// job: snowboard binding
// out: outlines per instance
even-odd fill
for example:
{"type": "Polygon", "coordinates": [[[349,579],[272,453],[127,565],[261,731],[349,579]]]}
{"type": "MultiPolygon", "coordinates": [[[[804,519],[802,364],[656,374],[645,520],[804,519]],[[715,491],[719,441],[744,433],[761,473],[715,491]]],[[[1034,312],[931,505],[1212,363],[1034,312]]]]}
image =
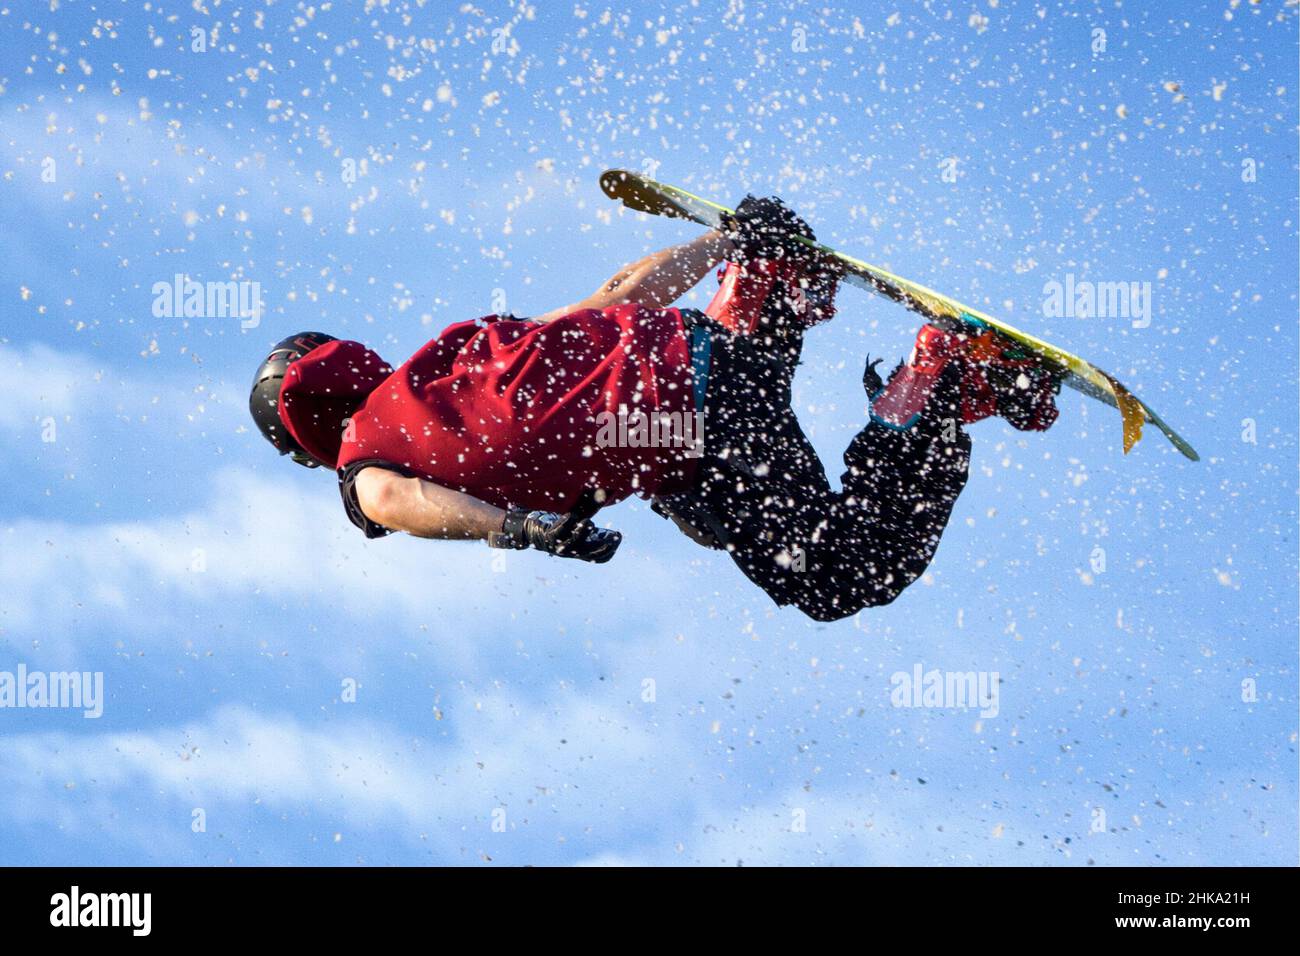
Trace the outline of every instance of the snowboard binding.
{"type": "Polygon", "coordinates": [[[951,406],[964,425],[997,415],[1021,431],[1046,431],[1060,414],[1055,402],[1064,374],[1018,347],[1016,343],[988,329],[976,334],[947,332],[929,323],[920,328],[910,359],[894,371],[888,384],[872,392],[874,383],[881,381],[871,365],[864,381],[871,401],[873,419],[888,427],[900,430],[910,429],[931,405],[941,379],[954,382],[958,393],[951,406]]]}

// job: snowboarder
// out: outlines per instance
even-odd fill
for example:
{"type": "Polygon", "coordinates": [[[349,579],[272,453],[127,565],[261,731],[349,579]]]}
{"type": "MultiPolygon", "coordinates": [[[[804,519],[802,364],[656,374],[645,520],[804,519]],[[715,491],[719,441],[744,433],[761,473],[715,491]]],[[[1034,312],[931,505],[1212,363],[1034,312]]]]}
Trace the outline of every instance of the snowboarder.
{"type": "Polygon", "coordinates": [[[614,555],[622,536],[590,522],[598,509],[638,493],[697,542],[727,552],[742,571],[780,605],[793,605],[817,621],[833,621],[891,601],[927,568],[967,475],[971,443],[964,426],[996,414],[1021,429],[1044,430],[1055,420],[1060,374],[991,333],[973,338],[923,326],[911,356],[883,383],[868,358],[863,380],[872,406],[870,419],[845,452],[841,492],[833,490],[791,407],[791,385],[806,329],[833,316],[837,280],[833,266],[790,236],[813,236],[810,227],[778,200],[747,198],[719,229],[626,266],[589,298],[533,319],[493,316],[452,325],[395,371],[361,343],[305,332],[277,344],[255,376],[249,408],[265,438],[300,464],[336,468],[346,512],[369,538],[399,531],[430,538],[485,539],[492,548],[536,548],[554,555],[604,563],[614,555]],[[719,292],[703,313],[670,304],[722,262],[719,292]]]}

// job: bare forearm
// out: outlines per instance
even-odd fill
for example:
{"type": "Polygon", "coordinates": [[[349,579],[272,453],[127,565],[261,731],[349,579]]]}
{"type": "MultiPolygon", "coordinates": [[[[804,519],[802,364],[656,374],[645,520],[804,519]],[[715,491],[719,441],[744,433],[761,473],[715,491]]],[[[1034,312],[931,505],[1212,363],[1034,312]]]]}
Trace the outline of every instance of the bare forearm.
{"type": "Polygon", "coordinates": [[[505,514],[503,510],[467,494],[416,478],[404,478],[392,472],[375,468],[363,470],[357,477],[357,493],[362,509],[370,519],[388,528],[424,538],[464,540],[486,539],[489,534],[501,530],[505,514]]]}
{"type": "Polygon", "coordinates": [[[726,239],[716,232],[709,232],[689,242],[657,251],[624,268],[603,287],[601,291],[617,300],[612,303],[637,302],[653,308],[665,308],[699,282],[724,257],[729,245],[726,239]]]}
{"type": "Polygon", "coordinates": [[[501,530],[505,511],[472,496],[420,480],[414,505],[405,516],[407,527],[400,529],[419,537],[451,539],[486,539],[490,533],[501,530]]]}
{"type": "Polygon", "coordinates": [[[717,232],[708,232],[689,242],[656,251],[624,267],[609,280],[595,293],[583,300],[539,317],[538,321],[548,321],[574,311],[590,308],[599,309],[634,302],[653,308],[666,308],[698,282],[723,259],[730,247],[729,241],[717,232]]]}
{"type": "Polygon", "coordinates": [[[418,478],[405,478],[395,472],[376,466],[362,469],[355,477],[356,502],[368,519],[386,528],[424,538],[445,539],[487,539],[493,547],[518,550],[531,548],[562,557],[602,563],[611,559],[621,543],[621,533],[593,527],[589,519],[597,509],[594,492],[589,491],[580,496],[567,514],[560,515],[537,511],[514,510],[508,513],[474,497],[418,478]]]}

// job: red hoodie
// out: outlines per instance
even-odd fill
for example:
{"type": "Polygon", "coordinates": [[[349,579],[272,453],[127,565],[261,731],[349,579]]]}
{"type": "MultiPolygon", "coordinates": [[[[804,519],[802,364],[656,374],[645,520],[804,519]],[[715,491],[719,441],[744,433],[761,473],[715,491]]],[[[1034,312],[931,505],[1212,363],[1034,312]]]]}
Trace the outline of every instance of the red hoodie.
{"type": "Polygon", "coordinates": [[[491,316],[450,326],[393,373],[379,375],[383,360],[356,342],[330,342],[292,365],[281,392],[281,418],[306,450],[344,472],[352,463],[378,462],[499,506],[567,511],[585,487],[603,489],[610,504],[635,493],[647,497],[688,488],[695,465],[679,442],[638,447],[608,441],[610,418],[694,414],[689,347],[677,309],[655,310],[632,304],[601,310],[582,310],[547,323],[491,316]],[[355,397],[369,393],[358,409],[355,397]]]}

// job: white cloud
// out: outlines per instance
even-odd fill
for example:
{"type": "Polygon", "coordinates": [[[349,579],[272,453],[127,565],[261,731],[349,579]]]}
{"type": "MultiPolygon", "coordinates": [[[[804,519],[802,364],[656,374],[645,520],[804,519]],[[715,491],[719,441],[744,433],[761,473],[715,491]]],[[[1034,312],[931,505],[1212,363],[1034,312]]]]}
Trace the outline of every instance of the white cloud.
{"type": "Polygon", "coordinates": [[[129,377],[80,353],[56,350],[38,343],[19,348],[0,344],[0,376],[5,384],[4,402],[0,402],[0,430],[10,432],[14,440],[42,442],[45,419],[54,419],[54,445],[77,444],[84,455],[89,441],[117,425],[136,424],[173,433],[181,429],[209,427],[228,433],[245,423],[247,397],[228,384],[212,384],[162,373],[151,380],[141,373],[129,377]]]}
{"type": "MultiPolygon", "coordinates": [[[[104,810],[149,793],[162,809],[185,808],[165,833],[188,827],[188,807],[203,807],[213,826],[256,805],[273,814],[307,809],[359,830],[388,832],[410,842],[428,842],[450,855],[459,847],[520,846],[516,840],[548,842],[553,828],[577,833],[594,826],[613,836],[640,824],[642,813],[668,810],[691,798],[683,780],[650,772],[660,759],[668,770],[681,742],[649,727],[629,727],[619,713],[575,697],[544,711],[519,710],[504,696],[482,699],[461,718],[465,731],[460,739],[421,739],[379,722],[338,714],[313,724],[285,715],[267,716],[237,705],[220,708],[203,720],[156,730],[98,734],[38,733],[0,737],[0,779],[6,784],[8,816],[33,826],[57,822],[69,835],[105,830],[104,810]],[[560,737],[567,732],[582,749],[581,761],[600,768],[599,786],[589,785],[590,773],[574,767],[560,737]],[[492,831],[494,810],[504,812],[504,833],[492,831]],[[634,805],[640,812],[630,820],[625,809],[634,805]]],[[[151,832],[130,828],[106,828],[109,839],[128,843],[151,832]]]]}
{"type": "MultiPolygon", "coordinates": [[[[313,599],[338,617],[391,624],[378,633],[435,620],[448,632],[439,652],[471,658],[482,639],[497,632],[499,621],[531,610],[544,616],[551,602],[567,602],[575,612],[579,601],[591,630],[614,635],[624,614],[634,614],[638,632],[653,631],[674,611],[670,597],[678,586],[661,562],[621,555],[608,565],[594,566],[532,553],[495,553],[479,542],[429,542],[398,535],[368,543],[346,518],[330,474],[311,492],[287,477],[271,479],[232,467],[216,474],[191,513],[135,521],[82,524],[21,519],[0,526],[0,579],[6,582],[0,624],[9,634],[37,633],[46,650],[64,656],[78,640],[98,641],[84,626],[128,626],[137,640],[176,639],[204,609],[241,600],[253,607],[313,599]]],[[[230,644],[266,635],[260,628],[237,633],[195,635],[197,640],[230,644]]],[[[278,636],[309,651],[318,643],[287,625],[278,636]]]]}
{"type": "Polygon", "coordinates": [[[622,711],[574,696],[548,708],[522,708],[498,694],[462,710],[459,736],[419,738],[388,724],[336,711],[316,722],[225,705],[199,721],[145,731],[96,734],[40,733],[0,737],[0,779],[6,788],[7,817],[36,828],[55,824],[71,839],[93,832],[111,842],[161,853],[161,862],[187,863],[201,848],[187,839],[191,807],[204,808],[210,828],[223,828],[253,812],[269,822],[308,813],[322,825],[340,828],[342,840],[376,836],[431,848],[434,862],[543,862],[567,859],[562,838],[593,834],[595,844],[611,847],[573,861],[582,866],[705,865],[934,865],[1116,862],[1134,849],[1130,835],[1088,834],[1085,821],[1069,828],[1081,839],[1074,844],[1042,840],[1048,824],[1029,804],[1018,809],[991,806],[984,794],[957,795],[886,777],[772,792],[716,773],[697,778],[688,759],[690,742],[649,722],[636,725],[622,711]],[[494,813],[503,813],[504,831],[493,831],[494,813]]]}

